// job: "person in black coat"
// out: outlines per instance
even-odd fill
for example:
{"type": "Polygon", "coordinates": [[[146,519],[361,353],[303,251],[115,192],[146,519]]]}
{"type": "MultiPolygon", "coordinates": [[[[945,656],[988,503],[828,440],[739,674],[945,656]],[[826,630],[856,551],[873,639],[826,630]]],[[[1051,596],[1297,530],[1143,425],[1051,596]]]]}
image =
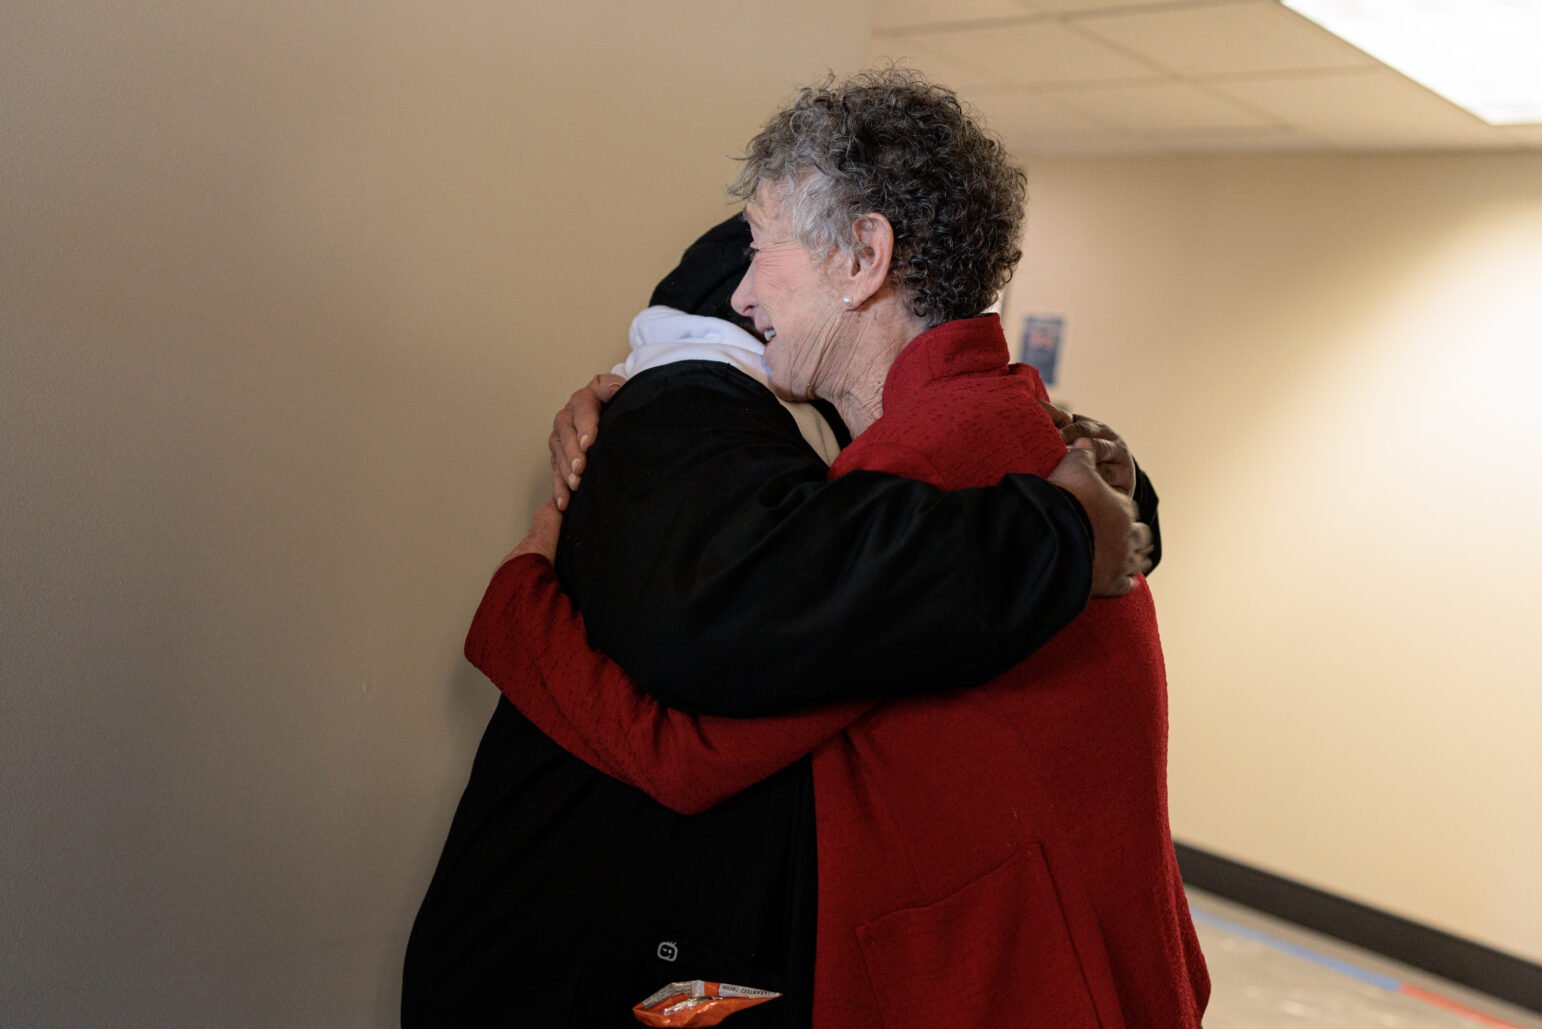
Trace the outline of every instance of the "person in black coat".
{"type": "MultiPolygon", "coordinates": [[[[583,485],[568,507],[555,564],[564,587],[585,612],[592,638],[666,703],[710,689],[737,714],[851,696],[855,669],[899,692],[977,685],[1028,654],[1082,611],[1092,590],[1092,534],[1087,514],[1072,495],[1040,478],[1013,475],[994,489],[946,493],[910,480],[863,472],[832,482],[778,401],[760,384],[725,365],[687,360],[637,375],[605,410],[583,485]],[[971,605],[945,603],[949,583],[994,598],[992,618],[973,618],[971,605]],[[969,663],[910,644],[940,636],[968,641],[969,663]],[[795,648],[764,629],[793,619],[801,626],[795,648]],[[660,575],[659,569],[702,568],[707,554],[710,575],[660,575]]],[[[739,1028],[808,1026],[811,1006],[816,869],[810,768],[806,758],[701,815],[680,816],[567,754],[501,699],[480,745],[439,862],[413,927],[403,968],[403,1027],[503,1025],[597,1028],[636,1025],[629,1008],[667,982],[701,978],[781,991],[785,997],[732,1016],[739,1028]]],[[[737,214],[699,239],[655,291],[653,301],[696,313],[731,317],[727,301],[743,272],[748,232],[737,214]]],[[[1149,521],[1156,496],[1141,478],[1149,521]]]]}

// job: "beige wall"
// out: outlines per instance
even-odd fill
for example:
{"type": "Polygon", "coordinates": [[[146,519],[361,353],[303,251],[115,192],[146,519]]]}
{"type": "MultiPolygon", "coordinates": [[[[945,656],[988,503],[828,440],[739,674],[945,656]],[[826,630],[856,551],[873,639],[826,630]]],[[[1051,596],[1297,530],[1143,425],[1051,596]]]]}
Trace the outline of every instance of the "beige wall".
{"type": "Polygon", "coordinates": [[[729,211],[722,191],[736,151],[791,87],[863,52],[865,2],[655,0],[645,3],[192,2],[78,3],[8,0],[0,14],[0,874],[0,1024],[36,1026],[382,1026],[394,1023],[402,946],[495,694],[460,658],[460,640],[485,580],[543,487],[544,438],[552,411],[581,381],[622,354],[627,320],[691,236],[729,211]]]}
{"type": "Polygon", "coordinates": [[[1172,790],[1175,833],[1186,841],[1527,957],[1542,960],[1542,807],[1536,799],[1542,731],[1542,651],[1537,644],[1542,557],[1533,541],[1542,475],[1542,154],[1444,157],[1246,157],[1032,162],[1027,255],[1008,298],[1009,323],[1034,310],[1068,316],[1062,396],[1120,427],[1161,489],[1166,562],[1154,578],[1172,686],[1172,790]]]}
{"type": "MultiPolygon", "coordinates": [[[[459,657],[460,637],[484,580],[542,487],[542,439],[552,406],[619,351],[626,319],[693,232],[721,214],[730,155],[789,86],[862,51],[863,4],[698,2],[540,4],[56,4],[19,0],[0,11],[0,787],[0,1023],[47,1026],[374,1026],[393,1022],[400,952],[493,695],[459,657]]],[[[1163,489],[1168,562],[1156,578],[1174,685],[1174,821],[1184,839],[1537,959],[1542,956],[1535,748],[1542,731],[1532,585],[1542,567],[1527,530],[1538,504],[1542,158],[1200,159],[1035,164],[1029,255],[1007,308],[1070,316],[1065,395],[1123,428],[1163,489]]]]}

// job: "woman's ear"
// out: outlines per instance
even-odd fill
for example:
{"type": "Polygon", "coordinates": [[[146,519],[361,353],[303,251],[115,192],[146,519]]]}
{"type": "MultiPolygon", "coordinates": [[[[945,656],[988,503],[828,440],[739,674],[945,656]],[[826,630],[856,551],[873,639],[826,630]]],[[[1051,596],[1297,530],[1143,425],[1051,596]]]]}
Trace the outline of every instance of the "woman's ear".
{"type": "Polygon", "coordinates": [[[856,309],[880,291],[888,281],[893,259],[894,233],[892,226],[885,216],[876,212],[869,212],[855,219],[852,226],[855,247],[842,263],[846,281],[842,285],[842,295],[852,297],[851,308],[856,309]]]}

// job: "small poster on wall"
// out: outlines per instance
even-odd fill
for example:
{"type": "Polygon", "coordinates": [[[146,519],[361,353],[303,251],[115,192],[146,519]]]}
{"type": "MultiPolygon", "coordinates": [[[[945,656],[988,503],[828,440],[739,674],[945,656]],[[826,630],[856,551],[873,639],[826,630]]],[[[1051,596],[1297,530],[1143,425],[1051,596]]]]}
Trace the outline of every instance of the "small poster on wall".
{"type": "Polygon", "coordinates": [[[1037,370],[1046,386],[1053,386],[1056,382],[1056,372],[1064,331],[1065,319],[1060,316],[1029,314],[1024,321],[1019,360],[1037,370]]]}

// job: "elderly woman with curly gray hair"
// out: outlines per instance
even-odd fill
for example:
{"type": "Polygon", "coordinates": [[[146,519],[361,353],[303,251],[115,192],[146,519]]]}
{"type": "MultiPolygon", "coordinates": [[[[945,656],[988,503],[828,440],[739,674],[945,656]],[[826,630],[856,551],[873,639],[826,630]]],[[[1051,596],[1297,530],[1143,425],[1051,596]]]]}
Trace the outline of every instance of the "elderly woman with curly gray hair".
{"type": "MultiPolygon", "coordinates": [[[[656,647],[656,618],[627,618],[626,605],[584,604],[589,628],[610,656],[591,651],[542,558],[518,552],[498,575],[546,585],[484,601],[466,651],[532,721],[574,755],[680,812],[707,809],[810,753],[819,878],[812,1014],[816,1026],[1198,1027],[1210,989],[1174,858],[1166,807],[1167,690],[1153,602],[1145,583],[1109,545],[1092,577],[1115,582],[1034,653],[995,665],[996,675],[974,689],[946,692],[963,681],[940,675],[931,690],[881,663],[816,690],[772,687],[750,667],[686,675],[687,656],[656,647]],[[556,646],[511,642],[509,621],[541,624],[556,646]]],[[[783,399],[830,402],[854,436],[828,469],[832,483],[884,472],[953,492],[977,490],[1014,475],[1067,484],[1098,537],[1099,505],[1067,477],[1066,425],[1033,370],[1012,364],[998,316],[985,314],[1018,263],[1025,177],[947,90],[892,69],[804,90],[754,138],[733,192],[745,200],[751,258],[731,304],[763,340],[766,382],[783,399]]],[[[948,635],[891,643],[944,665],[981,667],[970,640],[948,635]]],[[[884,632],[889,610],[875,594],[871,625],[858,612],[844,623],[854,648],[884,632]]],[[[796,648],[799,631],[770,626],[772,637],[796,648]]],[[[1135,477],[1113,474],[1128,493],[1135,477]]]]}
{"type": "MultiPolygon", "coordinates": [[[[820,843],[819,1010],[841,1025],[895,1025],[1198,1026],[1208,986],[1174,860],[1166,806],[1166,687],[1153,603],[1142,580],[1126,597],[1097,601],[1047,646],[978,692],[881,705],[814,757],[820,843]]],[[[855,437],[832,466],[832,476],[861,469],[893,472],[954,489],[990,484],[1009,471],[1048,474],[1066,453],[1061,434],[1038,402],[1047,398],[1035,372],[1011,365],[998,317],[979,314],[999,294],[1017,263],[1024,177],[947,94],[889,74],[830,90],[807,90],[754,140],[735,192],[746,199],[755,257],[733,301],[767,341],[766,360],[773,385],[792,396],[818,395],[835,404],[855,437]]]]}

